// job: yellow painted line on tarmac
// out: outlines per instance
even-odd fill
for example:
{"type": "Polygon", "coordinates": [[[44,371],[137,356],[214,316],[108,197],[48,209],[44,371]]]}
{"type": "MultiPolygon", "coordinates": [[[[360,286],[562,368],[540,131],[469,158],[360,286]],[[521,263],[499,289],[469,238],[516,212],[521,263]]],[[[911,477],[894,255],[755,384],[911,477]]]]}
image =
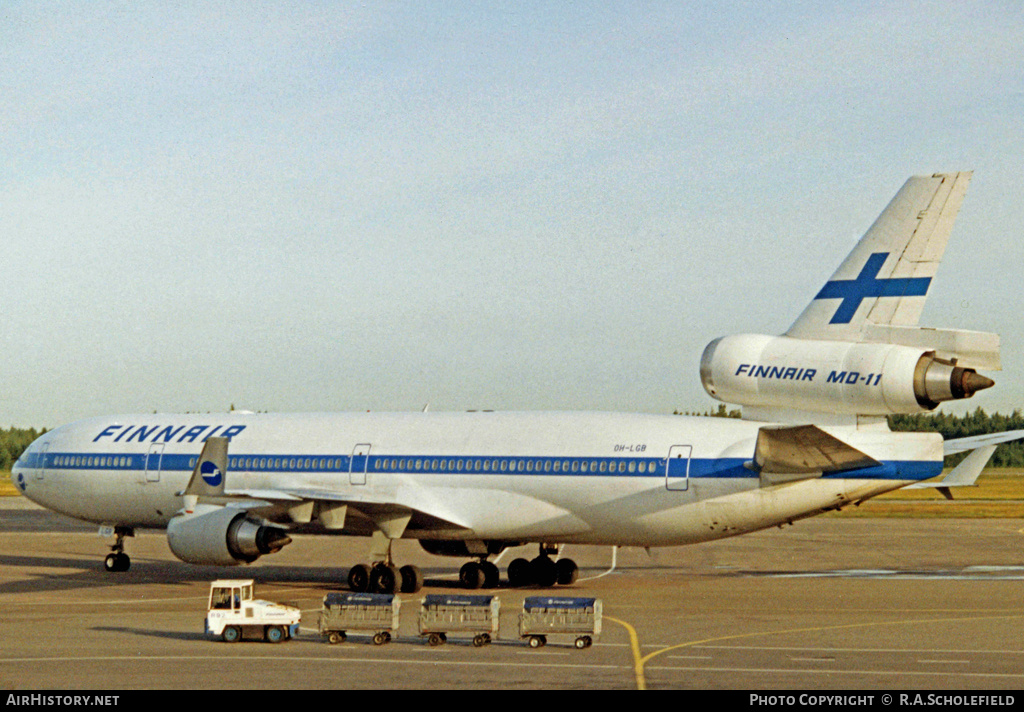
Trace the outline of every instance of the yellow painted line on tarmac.
{"type": "Polygon", "coordinates": [[[646,684],[643,666],[645,661],[641,653],[638,636],[634,627],[628,623],[619,619],[605,615],[604,620],[610,621],[622,626],[626,629],[630,639],[630,645],[634,661],[634,672],[636,679],[637,689],[642,690],[646,689],[646,684]]]}
{"type": "Polygon", "coordinates": [[[1017,620],[1024,618],[1024,614],[1014,614],[996,616],[977,616],[907,620],[883,621],[817,626],[727,635],[696,640],[665,647],[644,656],[641,652],[638,635],[632,625],[626,622],[606,615],[604,619],[623,626],[629,634],[634,662],[634,672],[638,690],[646,690],[645,665],[651,660],[665,653],[684,648],[718,642],[768,636],[836,630],[904,625],[961,623],[975,621],[1004,619],[1017,620]]]}

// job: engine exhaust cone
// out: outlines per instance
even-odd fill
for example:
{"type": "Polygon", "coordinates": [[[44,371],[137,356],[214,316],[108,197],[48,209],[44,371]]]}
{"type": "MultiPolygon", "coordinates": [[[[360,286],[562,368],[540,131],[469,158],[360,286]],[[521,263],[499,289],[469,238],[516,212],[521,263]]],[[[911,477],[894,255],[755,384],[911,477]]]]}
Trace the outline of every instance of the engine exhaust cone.
{"type": "Polygon", "coordinates": [[[963,373],[961,381],[961,389],[964,395],[960,397],[970,397],[976,392],[994,386],[994,381],[973,371],[968,370],[963,373]]]}

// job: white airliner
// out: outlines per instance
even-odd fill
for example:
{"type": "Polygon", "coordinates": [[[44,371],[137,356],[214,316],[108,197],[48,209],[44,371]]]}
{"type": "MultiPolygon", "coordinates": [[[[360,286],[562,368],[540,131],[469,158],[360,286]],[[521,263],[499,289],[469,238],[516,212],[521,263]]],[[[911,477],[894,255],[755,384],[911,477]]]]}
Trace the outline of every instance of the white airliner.
{"type": "Polygon", "coordinates": [[[998,335],[918,327],[918,319],[970,179],[969,172],[912,177],[784,335],[742,335],[719,338],[706,347],[699,370],[705,388],[715,399],[743,406],[743,419],[587,412],[520,412],[297,414],[143,415],[91,418],[50,431],[35,441],[13,467],[13,479],[26,497],[52,510],[97,524],[116,539],[105,568],[121,572],[130,566],[123,540],[138,528],[166,528],[171,551],[186,563],[230,565],[251,562],[288,544],[293,533],[371,536],[368,562],[352,566],[347,580],[352,589],[411,593],[423,585],[418,568],[393,564],[390,544],[397,538],[417,539],[429,553],[469,558],[459,577],[467,587],[496,587],[500,573],[491,559],[508,547],[536,542],[537,558],[513,560],[506,571],[511,585],[574,583],[578,567],[568,558],[552,558],[560,545],[572,543],[649,547],[696,543],[756,531],[855,504],[890,490],[919,484],[941,475],[944,451],[985,448],[935,487],[971,484],[997,443],[1022,433],[945,444],[937,433],[890,432],[887,414],[928,412],[944,401],[966,398],[994,383],[975,371],[1000,369],[998,335]]]}

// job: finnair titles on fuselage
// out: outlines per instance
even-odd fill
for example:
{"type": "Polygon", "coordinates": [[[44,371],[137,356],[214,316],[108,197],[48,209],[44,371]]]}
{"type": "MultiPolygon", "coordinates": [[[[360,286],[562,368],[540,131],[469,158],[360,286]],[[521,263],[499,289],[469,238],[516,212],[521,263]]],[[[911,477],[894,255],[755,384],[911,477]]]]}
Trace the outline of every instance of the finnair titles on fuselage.
{"type": "MultiPolygon", "coordinates": [[[[709,395],[743,407],[743,419],[601,413],[421,413],[157,415],[91,419],[53,430],[35,441],[14,467],[15,481],[26,497],[55,510],[96,523],[117,538],[105,563],[112,572],[129,568],[123,540],[138,527],[166,527],[170,549],[184,562],[228,565],[250,563],[289,544],[293,532],[370,536],[369,559],[349,568],[348,583],[354,590],[417,591],[423,582],[418,568],[393,562],[392,541],[415,538],[431,553],[465,557],[459,579],[468,587],[497,586],[500,574],[492,559],[508,547],[536,543],[537,556],[512,560],[506,572],[511,585],[572,584],[579,573],[574,561],[555,555],[565,543],[657,546],[700,542],[762,529],[846,506],[903,486],[914,486],[941,474],[944,444],[938,433],[892,433],[885,422],[889,414],[925,412],[994,384],[976,371],[1000,369],[997,335],[918,327],[918,320],[970,179],[969,172],[912,177],[784,335],[745,334],[712,340],[700,360],[700,378],[709,395]]],[[[972,473],[960,471],[937,485],[962,484],[972,473]]],[[[974,458],[970,467],[979,470],[984,459],[974,458]]],[[[960,441],[960,451],[979,445],[960,441]]]]}
{"type": "Polygon", "coordinates": [[[220,426],[199,425],[187,428],[183,425],[151,426],[143,425],[139,426],[114,424],[106,427],[92,440],[97,443],[105,438],[110,438],[112,442],[160,442],[167,443],[172,442],[181,443],[185,442],[194,443],[201,437],[203,443],[207,438],[217,435],[230,439],[245,429],[246,425],[220,426]]]}

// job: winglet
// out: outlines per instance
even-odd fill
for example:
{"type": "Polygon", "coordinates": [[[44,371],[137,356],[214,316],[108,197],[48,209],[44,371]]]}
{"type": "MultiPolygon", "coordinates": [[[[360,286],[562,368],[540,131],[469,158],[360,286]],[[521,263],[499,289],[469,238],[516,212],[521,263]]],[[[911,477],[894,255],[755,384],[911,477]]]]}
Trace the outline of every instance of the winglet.
{"type": "Polygon", "coordinates": [[[996,444],[981,446],[974,450],[959,464],[940,481],[933,484],[923,482],[910,485],[906,489],[936,488],[946,499],[952,500],[953,496],[950,488],[957,487],[976,486],[977,479],[996,449],[996,444]]]}

